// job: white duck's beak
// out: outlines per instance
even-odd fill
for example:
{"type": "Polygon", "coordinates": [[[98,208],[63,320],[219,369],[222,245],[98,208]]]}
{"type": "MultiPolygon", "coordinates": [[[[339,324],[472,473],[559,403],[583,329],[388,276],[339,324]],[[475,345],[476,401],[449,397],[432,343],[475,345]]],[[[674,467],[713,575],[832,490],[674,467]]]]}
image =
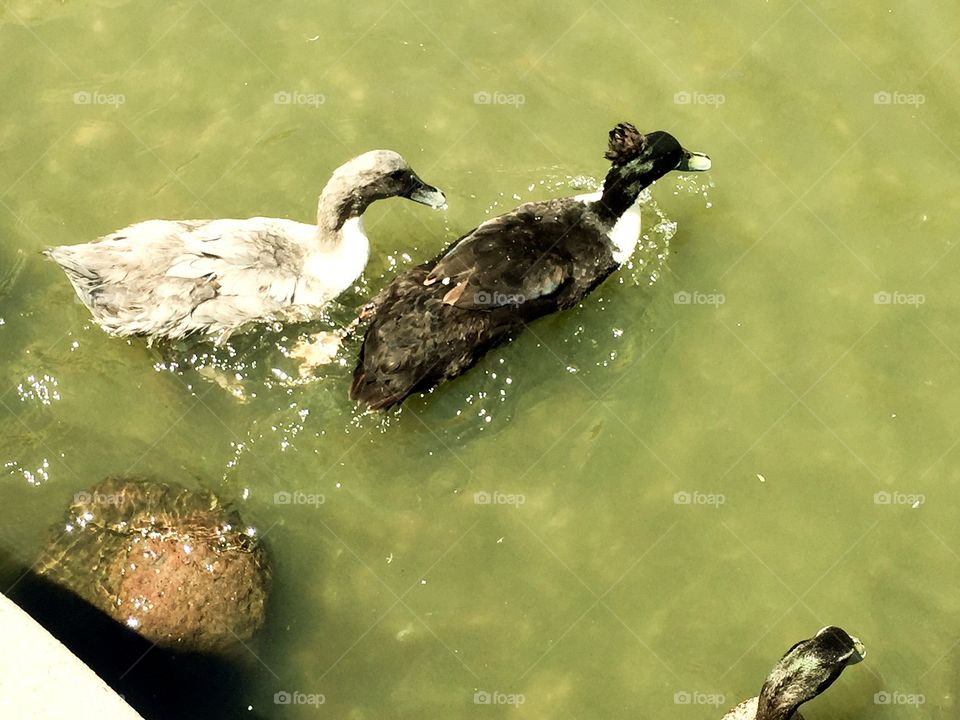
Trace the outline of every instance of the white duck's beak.
{"type": "Polygon", "coordinates": [[[446,199],[443,193],[439,189],[424,183],[419,177],[414,176],[414,184],[405,196],[415,202],[429,206],[433,208],[440,208],[446,204],[446,199]]]}

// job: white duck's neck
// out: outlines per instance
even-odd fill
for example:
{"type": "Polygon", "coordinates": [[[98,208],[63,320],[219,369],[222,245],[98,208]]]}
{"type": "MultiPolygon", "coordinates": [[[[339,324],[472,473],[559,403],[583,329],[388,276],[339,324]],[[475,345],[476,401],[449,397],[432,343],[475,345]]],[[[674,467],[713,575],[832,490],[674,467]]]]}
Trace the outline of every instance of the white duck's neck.
{"type": "Polygon", "coordinates": [[[353,184],[345,180],[338,169],[332,176],[319,196],[317,210],[317,223],[315,227],[306,226],[313,237],[308,241],[314,248],[306,258],[304,268],[313,295],[308,304],[323,304],[351,287],[364,270],[369,257],[369,241],[364,231],[361,216],[367,204],[353,184]]]}
{"type": "Polygon", "coordinates": [[[369,243],[360,217],[353,217],[346,220],[340,229],[332,231],[324,237],[318,251],[308,256],[305,263],[305,272],[323,289],[324,301],[332,299],[350,287],[363,272],[369,257],[369,243]]]}
{"type": "Polygon", "coordinates": [[[365,192],[358,184],[357,173],[348,170],[350,163],[334,171],[318,198],[317,213],[317,232],[319,244],[325,248],[335,247],[344,237],[343,229],[350,220],[358,221],[366,209],[375,198],[369,192],[365,192]]]}
{"type": "MultiPolygon", "coordinates": [[[[349,195],[338,192],[329,192],[329,185],[318,198],[317,217],[317,240],[322,250],[326,251],[334,249],[342,240],[344,227],[350,216],[349,204],[350,200],[349,195]]],[[[354,217],[355,221],[360,217],[354,217]]]]}

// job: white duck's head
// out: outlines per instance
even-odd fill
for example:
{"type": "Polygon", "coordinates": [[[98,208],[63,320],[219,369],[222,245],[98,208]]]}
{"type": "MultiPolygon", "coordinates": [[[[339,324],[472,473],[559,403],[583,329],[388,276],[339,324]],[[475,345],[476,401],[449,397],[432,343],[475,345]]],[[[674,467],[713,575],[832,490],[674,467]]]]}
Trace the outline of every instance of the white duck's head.
{"type": "Polygon", "coordinates": [[[347,219],[360,216],[373,201],[392,197],[403,197],[436,208],[445,205],[445,197],[440,190],[422,181],[406,161],[399,153],[389,150],[372,150],[356,157],[336,169],[321,194],[318,211],[318,224],[328,229],[339,230],[347,219]]]}

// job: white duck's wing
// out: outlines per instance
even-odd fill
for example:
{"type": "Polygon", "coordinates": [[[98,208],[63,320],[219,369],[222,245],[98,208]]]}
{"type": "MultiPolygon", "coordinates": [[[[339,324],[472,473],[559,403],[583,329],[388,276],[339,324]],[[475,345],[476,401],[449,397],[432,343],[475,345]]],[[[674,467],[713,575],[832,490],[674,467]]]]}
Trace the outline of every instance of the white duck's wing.
{"type": "Polygon", "coordinates": [[[67,273],[82,300],[105,329],[116,334],[179,338],[196,331],[217,333],[223,336],[247,323],[268,318],[297,304],[320,300],[316,293],[300,292],[299,280],[308,251],[305,242],[314,227],[290,221],[266,218],[238,220],[188,221],[149,221],[133,225],[85,245],[58,247],[47,251],[67,273]]]}
{"type": "Polygon", "coordinates": [[[212,283],[222,304],[232,305],[234,314],[264,316],[300,301],[310,304],[311,297],[297,298],[303,289],[300,282],[308,252],[301,238],[304,228],[315,232],[312,227],[265,218],[254,218],[242,221],[216,220],[182,234],[182,252],[171,261],[164,274],[165,278],[212,283]]]}

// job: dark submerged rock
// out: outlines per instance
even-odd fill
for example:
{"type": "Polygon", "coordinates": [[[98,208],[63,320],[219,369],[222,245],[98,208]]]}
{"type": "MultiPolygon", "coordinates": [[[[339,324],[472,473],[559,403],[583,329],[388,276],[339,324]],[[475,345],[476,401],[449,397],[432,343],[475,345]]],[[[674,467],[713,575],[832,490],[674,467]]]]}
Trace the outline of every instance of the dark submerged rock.
{"type": "Polygon", "coordinates": [[[157,645],[186,652],[228,652],[251,639],[263,623],[271,576],[267,555],[252,529],[244,525],[237,512],[223,507],[213,493],[136,478],[110,478],[85,492],[77,493],[68,511],[65,523],[57,528],[39,563],[38,573],[64,587],[157,645]]]}

